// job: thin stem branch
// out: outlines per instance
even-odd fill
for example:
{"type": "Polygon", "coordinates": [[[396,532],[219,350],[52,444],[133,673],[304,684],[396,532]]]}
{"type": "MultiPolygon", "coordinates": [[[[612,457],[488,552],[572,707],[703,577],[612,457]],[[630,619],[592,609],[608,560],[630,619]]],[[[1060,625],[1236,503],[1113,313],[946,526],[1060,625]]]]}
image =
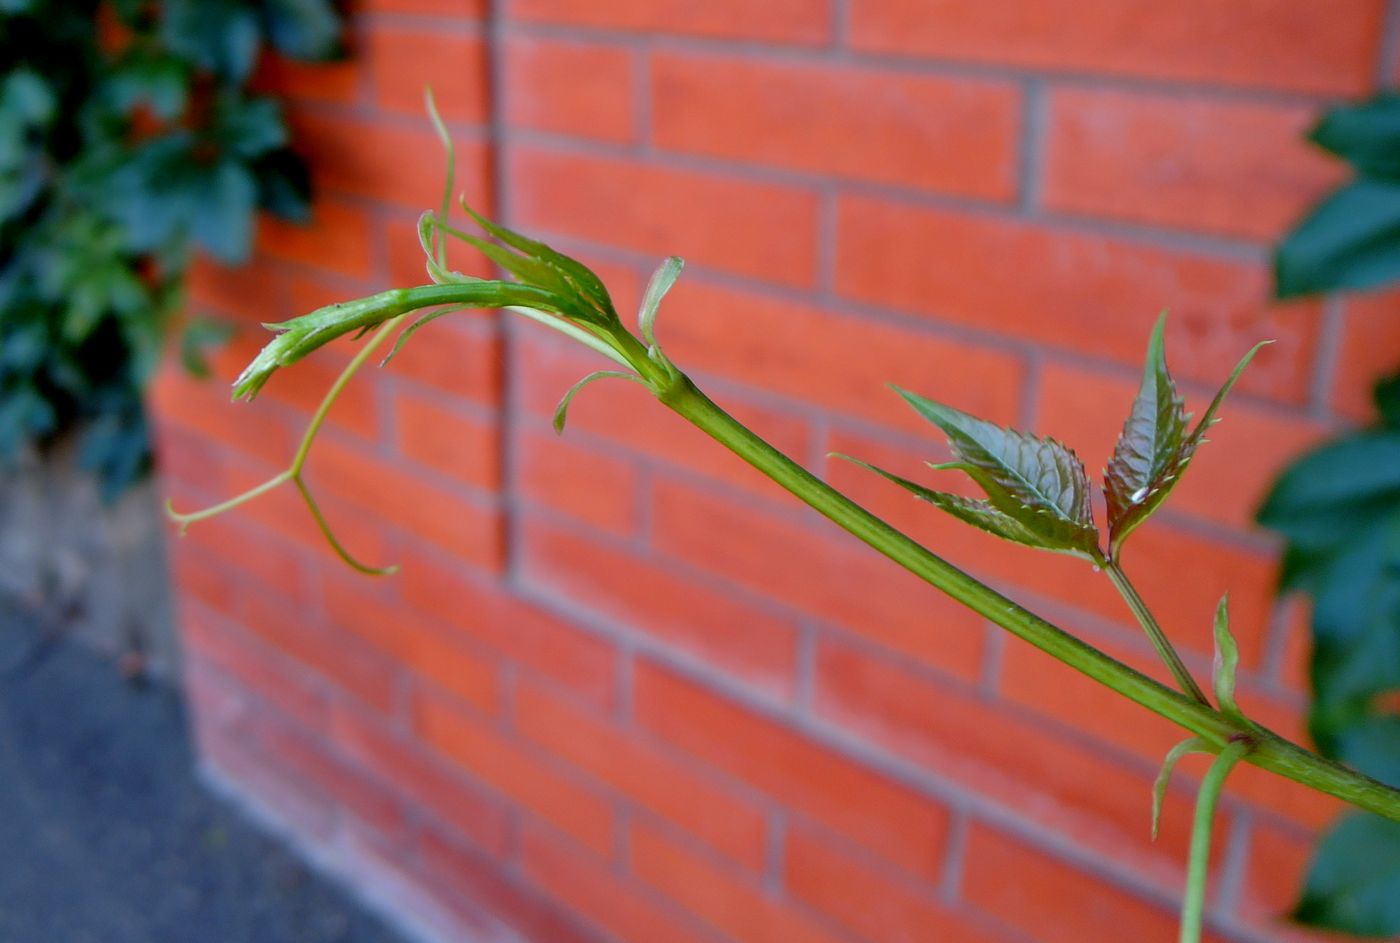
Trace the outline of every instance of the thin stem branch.
{"type": "Polygon", "coordinates": [[[1147,605],[1116,561],[1104,559],[1100,564],[1119,593],[1126,602],[1159,655],[1184,693],[1203,704],[1210,705],[1207,697],[1192,676],[1147,605]]]}
{"type": "Polygon", "coordinates": [[[1226,778],[1239,761],[1248,754],[1252,746],[1249,740],[1241,739],[1229,743],[1213,762],[1199,788],[1193,823],[1188,863],[1187,880],[1180,921],[1180,943],[1199,943],[1202,930],[1210,848],[1216,809],[1226,778]]]}

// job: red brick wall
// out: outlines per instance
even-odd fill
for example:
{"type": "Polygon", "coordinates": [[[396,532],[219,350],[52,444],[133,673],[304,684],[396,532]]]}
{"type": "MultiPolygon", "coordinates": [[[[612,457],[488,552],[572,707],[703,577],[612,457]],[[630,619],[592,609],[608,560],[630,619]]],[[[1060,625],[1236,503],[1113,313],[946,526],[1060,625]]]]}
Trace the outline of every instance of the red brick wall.
{"type": "MultiPolygon", "coordinates": [[[[776,443],[960,563],[1132,663],[1152,669],[1151,652],[1105,581],[1077,562],[1034,555],[971,532],[825,453],[849,451],[913,473],[944,448],[882,384],[891,380],[991,418],[1066,438],[1100,469],[1124,415],[1151,320],[1168,306],[1173,363],[1197,404],[1253,340],[1274,336],[1168,510],[1135,540],[1126,563],[1197,671],[1207,671],[1211,608],[1228,587],[1245,662],[1241,700],[1259,719],[1299,735],[1304,616],[1270,598],[1277,546],[1248,519],[1271,474],[1299,449],[1364,411],[1366,379],[1400,359],[1393,307],[1375,300],[1268,305],[1267,246],[1339,173],[1298,139],[1324,102],[1362,94],[1395,74],[1395,33],[1380,0],[921,0],[507,0],[493,13],[468,0],[376,0],[355,16],[356,58],[328,70],[268,64],[316,170],[319,202],[312,230],[267,223],[251,272],[199,271],[190,299],[248,326],[219,365],[228,377],[266,336],[251,326],[383,287],[424,281],[412,221],[438,197],[441,155],[419,105],[429,80],[459,141],[459,183],[477,205],[594,263],[627,311],[659,258],[680,253],[691,263],[660,317],[666,349],[722,402],[776,443]]],[[[1176,732],[981,622],[814,517],[628,384],[596,386],[580,397],[563,440],[547,428],[553,404],[591,359],[529,326],[464,314],[433,325],[386,371],[370,371],[336,409],[309,466],[327,512],[355,553],[404,566],[394,579],[357,578],[332,558],[290,491],[194,528],[174,553],[196,729],[208,765],[343,875],[449,938],[573,941],[1169,941],[1197,764],[1169,792],[1161,841],[1148,842],[1149,782],[1176,732]]],[[[255,406],[228,407],[222,389],[167,372],[156,394],[165,480],[178,505],[212,501],[277,470],[348,344],[278,376],[255,406]]],[[[1248,768],[1233,779],[1218,834],[1211,916],[1218,941],[1294,938],[1274,924],[1300,876],[1309,838],[1335,806],[1248,768]]]]}

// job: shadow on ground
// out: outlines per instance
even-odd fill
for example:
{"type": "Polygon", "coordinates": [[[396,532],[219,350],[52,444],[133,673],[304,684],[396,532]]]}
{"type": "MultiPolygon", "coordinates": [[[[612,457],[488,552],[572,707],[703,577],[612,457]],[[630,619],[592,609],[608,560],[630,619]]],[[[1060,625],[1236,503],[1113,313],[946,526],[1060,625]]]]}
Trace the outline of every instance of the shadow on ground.
{"type": "Polygon", "coordinates": [[[0,598],[0,942],[21,943],[402,943],[395,935],[196,780],[180,698],[167,686],[125,682],[113,666],[78,646],[44,642],[32,622],[14,615],[0,598]]]}

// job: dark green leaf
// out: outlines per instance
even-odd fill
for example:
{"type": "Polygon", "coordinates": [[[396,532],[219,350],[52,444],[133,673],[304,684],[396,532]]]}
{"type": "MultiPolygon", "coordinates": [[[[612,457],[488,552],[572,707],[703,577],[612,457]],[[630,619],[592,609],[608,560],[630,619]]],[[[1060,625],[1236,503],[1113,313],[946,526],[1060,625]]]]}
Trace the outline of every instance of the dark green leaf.
{"type": "Polygon", "coordinates": [[[257,201],[257,187],[252,175],[243,163],[226,159],[215,165],[203,179],[198,194],[198,208],[193,221],[192,234],[196,241],[218,259],[228,263],[239,263],[247,260],[251,252],[253,227],[257,201]]]}
{"type": "Polygon", "coordinates": [[[1400,279],[1400,182],[1363,178],[1340,188],[1315,207],[1278,247],[1275,256],[1275,293],[1280,299],[1340,289],[1357,290],[1371,288],[1400,279]]]}
{"type": "Polygon", "coordinates": [[[287,143],[289,135],[282,114],[281,106],[276,100],[266,97],[246,97],[239,93],[229,92],[220,97],[214,121],[214,132],[222,153],[252,159],[281,148],[287,143]]]}
{"type": "Polygon", "coordinates": [[[280,52],[295,59],[312,60],[324,60],[338,57],[343,51],[340,39],[341,24],[333,6],[326,0],[262,0],[265,25],[270,39],[280,52]]]}
{"type": "Polygon", "coordinates": [[[255,8],[238,0],[166,0],[162,5],[162,37],[167,47],[198,66],[239,82],[243,81],[250,73],[261,42],[260,26],[255,8]]]}
{"type": "Polygon", "coordinates": [[[1040,439],[981,420],[953,408],[896,388],[906,401],[947,435],[959,466],[985,490],[991,506],[1035,535],[1040,544],[1091,558],[1098,556],[1098,533],[1092,513],[1088,480],[1081,462],[1073,451],[1052,439],[1040,439]]]}
{"type": "Polygon", "coordinates": [[[1360,174],[1394,179],[1400,177],[1400,96],[1387,90],[1364,102],[1339,106],[1327,112],[1309,135],[1315,143],[1351,163],[1360,174]]]}
{"type": "Polygon", "coordinates": [[[138,58],[122,65],[109,79],[106,87],[113,107],[123,114],[129,114],[139,106],[144,106],[162,120],[173,120],[185,110],[190,79],[187,66],[173,56],[138,58]]]}
{"type": "Polygon", "coordinates": [[[1400,933],[1400,824],[1374,815],[1353,813],[1345,816],[1322,840],[1307,876],[1302,898],[1293,916],[1303,924],[1371,937],[1389,937],[1400,933]]]}
{"type": "Polygon", "coordinates": [[[311,182],[309,170],[304,161],[289,148],[281,148],[262,155],[250,165],[258,184],[258,206],[286,219],[298,222],[308,222],[310,218],[310,204],[311,182]]]}
{"type": "Polygon", "coordinates": [[[180,337],[180,355],[182,364],[189,373],[201,379],[208,377],[210,372],[206,354],[210,349],[223,345],[232,337],[235,329],[228,323],[208,318],[196,318],[186,326],[180,337]]]}
{"type": "Polygon", "coordinates": [[[1346,728],[1336,736],[1337,756],[1347,764],[1374,778],[1400,789],[1400,714],[1372,714],[1346,728]]]}
{"type": "Polygon", "coordinates": [[[1348,506],[1368,505],[1375,500],[1400,499],[1400,432],[1361,432],[1321,446],[1294,462],[1273,485],[1257,514],[1259,522],[1294,539],[1318,516],[1340,513],[1348,506]]]}
{"type": "Polygon", "coordinates": [[[1400,371],[1382,379],[1375,385],[1373,393],[1373,401],[1385,427],[1394,430],[1400,431],[1400,371]]]}

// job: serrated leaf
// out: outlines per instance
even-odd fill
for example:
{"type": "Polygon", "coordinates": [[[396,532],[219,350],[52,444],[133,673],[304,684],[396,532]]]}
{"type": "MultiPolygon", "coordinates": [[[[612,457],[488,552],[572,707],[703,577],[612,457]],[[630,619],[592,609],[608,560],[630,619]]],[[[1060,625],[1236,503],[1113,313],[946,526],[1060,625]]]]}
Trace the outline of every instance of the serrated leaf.
{"type": "Polygon", "coordinates": [[[340,40],[341,24],[334,8],[327,0],[264,0],[263,13],[266,30],[273,44],[284,54],[293,58],[307,60],[323,60],[337,57],[343,51],[340,40]]]}
{"type": "Polygon", "coordinates": [[[991,506],[1036,536],[1041,545],[1091,558],[1099,556],[1097,528],[1093,519],[1088,479],[1081,461],[1073,451],[1053,439],[1043,439],[1007,429],[896,387],[896,391],[920,413],[946,433],[958,463],[985,491],[991,506]]]}
{"type": "Polygon", "coordinates": [[[639,327],[646,344],[655,347],[654,327],[660,303],[676,282],[684,266],[684,260],[679,257],[673,256],[663,261],[650,278],[641,304],[639,316],[639,327]]]}
{"type": "Polygon", "coordinates": [[[1393,430],[1400,430],[1400,371],[1383,378],[1375,384],[1373,391],[1373,402],[1384,426],[1393,430]]]}
{"type": "Polygon", "coordinates": [[[1400,823],[1370,814],[1352,813],[1345,816],[1320,842],[1306,878],[1301,899],[1293,914],[1294,919],[1306,925],[1372,937],[1390,937],[1400,933],[1400,823]]]}
{"type": "Polygon", "coordinates": [[[1164,348],[1164,332],[1166,317],[1165,312],[1157,321],[1150,339],[1143,376],[1139,390],[1107,466],[1104,481],[1111,555],[1132,530],[1148,517],[1167,496],[1189,459],[1183,452],[1187,437],[1187,418],[1184,402],[1167,367],[1164,348]]]}
{"type": "Polygon", "coordinates": [[[1158,319],[1149,342],[1142,382],[1105,472],[1104,488],[1108,513],[1110,559],[1116,559],[1126,538],[1156,511],[1179,482],[1201,444],[1205,443],[1204,433],[1219,420],[1215,416],[1241,374],[1266,341],[1255,345],[1237,364],[1193,430],[1185,431],[1189,417],[1166,363],[1164,342],[1165,312],[1158,319]]]}
{"type": "Polygon", "coordinates": [[[1228,593],[1220,599],[1214,619],[1214,633],[1213,686],[1220,711],[1226,716],[1239,721],[1246,721],[1235,699],[1236,678],[1239,664],[1238,646],[1229,628],[1228,593]]]}
{"type": "Polygon", "coordinates": [[[1048,544],[1038,535],[1007,515],[993,507],[989,502],[970,499],[954,494],[936,491],[853,457],[839,453],[832,453],[832,457],[840,458],[878,474],[908,491],[917,498],[932,504],[969,524],[994,535],[1033,548],[1063,552],[1063,548],[1048,544]]]}
{"type": "Polygon", "coordinates": [[[1161,812],[1165,793],[1175,767],[1181,758],[1191,753],[1211,753],[1206,741],[1198,737],[1193,737],[1176,744],[1167,754],[1152,787],[1151,837],[1154,842],[1158,838],[1161,812]]]}
{"type": "Polygon", "coordinates": [[[585,376],[570,387],[561,399],[555,410],[552,424],[556,434],[562,434],[566,424],[568,408],[576,395],[593,382],[608,378],[614,378],[623,379],[645,384],[639,376],[633,373],[611,370],[600,370],[585,376]]]}
{"type": "Polygon", "coordinates": [[[1275,294],[1282,299],[1340,289],[1361,290],[1400,280],[1400,182],[1376,178],[1362,178],[1341,187],[1320,202],[1279,245],[1274,258],[1275,294]]]}

